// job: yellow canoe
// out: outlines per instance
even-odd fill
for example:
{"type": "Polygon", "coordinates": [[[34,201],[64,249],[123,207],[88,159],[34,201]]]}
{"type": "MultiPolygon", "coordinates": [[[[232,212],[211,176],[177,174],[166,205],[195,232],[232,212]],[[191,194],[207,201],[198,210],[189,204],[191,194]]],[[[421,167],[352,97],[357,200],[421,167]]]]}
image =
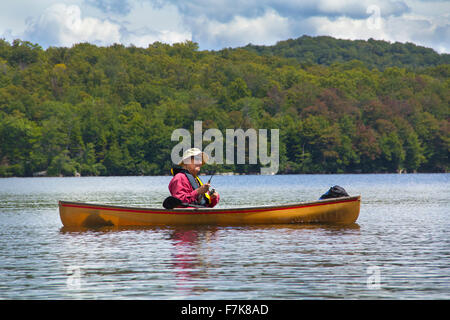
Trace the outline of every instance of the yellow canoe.
{"type": "Polygon", "coordinates": [[[182,225],[194,224],[201,225],[242,225],[265,224],[322,223],[351,224],[358,219],[360,208],[360,196],[347,197],[292,204],[239,208],[184,208],[168,209],[128,207],[82,203],[78,202],[59,201],[59,207],[60,217],[64,227],[69,227],[128,226],[182,225]]]}

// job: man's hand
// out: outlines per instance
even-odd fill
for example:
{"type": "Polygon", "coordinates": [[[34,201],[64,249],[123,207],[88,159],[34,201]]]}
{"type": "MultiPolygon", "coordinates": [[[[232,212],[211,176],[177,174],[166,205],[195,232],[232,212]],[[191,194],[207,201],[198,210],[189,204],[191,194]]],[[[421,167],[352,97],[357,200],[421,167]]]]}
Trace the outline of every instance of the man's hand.
{"type": "Polygon", "coordinates": [[[215,199],[218,195],[218,193],[213,189],[212,188],[213,193],[211,194],[210,192],[210,195],[211,199],[215,199]]]}
{"type": "Polygon", "coordinates": [[[206,193],[209,189],[210,185],[209,183],[206,183],[204,184],[198,188],[196,189],[197,193],[202,195],[206,193]]]}

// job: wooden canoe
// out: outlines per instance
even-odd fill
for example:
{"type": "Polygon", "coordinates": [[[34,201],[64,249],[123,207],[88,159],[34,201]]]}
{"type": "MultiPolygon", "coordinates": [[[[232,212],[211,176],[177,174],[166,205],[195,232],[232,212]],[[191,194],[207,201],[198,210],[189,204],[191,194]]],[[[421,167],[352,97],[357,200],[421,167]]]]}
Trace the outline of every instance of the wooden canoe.
{"type": "Polygon", "coordinates": [[[360,196],[347,197],[292,204],[286,204],[274,206],[266,206],[239,208],[178,208],[174,209],[126,207],[63,201],[59,202],[60,217],[64,227],[69,227],[126,226],[184,225],[192,224],[203,225],[207,224],[214,225],[238,225],[271,224],[318,223],[352,224],[358,219],[360,208],[360,196]]]}

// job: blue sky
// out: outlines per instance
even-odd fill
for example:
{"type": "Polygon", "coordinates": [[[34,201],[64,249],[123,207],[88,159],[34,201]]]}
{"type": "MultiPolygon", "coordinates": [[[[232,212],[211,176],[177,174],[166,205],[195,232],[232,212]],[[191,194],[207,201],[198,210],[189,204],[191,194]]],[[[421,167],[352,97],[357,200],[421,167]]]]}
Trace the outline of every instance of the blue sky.
{"type": "Polygon", "coordinates": [[[193,0],[189,1],[175,0],[15,0],[0,2],[0,37],[9,41],[17,38],[39,44],[45,48],[49,46],[71,46],[76,43],[87,42],[106,46],[115,43],[145,47],[156,41],[172,44],[189,40],[199,43],[200,49],[217,50],[227,47],[244,46],[249,43],[263,45],[273,45],[278,41],[308,35],[327,35],[343,39],[367,39],[371,38],[393,42],[410,42],[432,48],[441,53],[450,53],[450,0],[261,0],[193,0]]]}

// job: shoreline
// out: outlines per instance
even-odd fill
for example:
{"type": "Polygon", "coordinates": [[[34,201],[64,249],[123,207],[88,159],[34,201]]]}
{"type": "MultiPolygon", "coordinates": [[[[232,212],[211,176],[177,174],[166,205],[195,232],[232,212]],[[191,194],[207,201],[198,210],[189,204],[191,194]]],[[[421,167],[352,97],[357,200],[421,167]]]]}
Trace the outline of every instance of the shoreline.
{"type": "MultiPolygon", "coordinates": [[[[332,176],[339,175],[418,175],[441,174],[450,174],[450,172],[404,172],[400,173],[388,172],[357,173],[292,173],[283,173],[271,175],[263,175],[259,173],[232,173],[229,172],[225,173],[215,173],[214,176],[277,176],[300,175],[328,175],[332,176]]],[[[76,176],[20,176],[0,177],[0,179],[23,178],[37,178],[35,179],[44,178],[85,178],[102,177],[102,178],[115,177],[171,177],[170,173],[163,175],[103,175],[93,176],[95,175],[87,176],[78,175],[76,176]]],[[[202,173],[198,176],[210,176],[212,173],[202,173]]]]}

